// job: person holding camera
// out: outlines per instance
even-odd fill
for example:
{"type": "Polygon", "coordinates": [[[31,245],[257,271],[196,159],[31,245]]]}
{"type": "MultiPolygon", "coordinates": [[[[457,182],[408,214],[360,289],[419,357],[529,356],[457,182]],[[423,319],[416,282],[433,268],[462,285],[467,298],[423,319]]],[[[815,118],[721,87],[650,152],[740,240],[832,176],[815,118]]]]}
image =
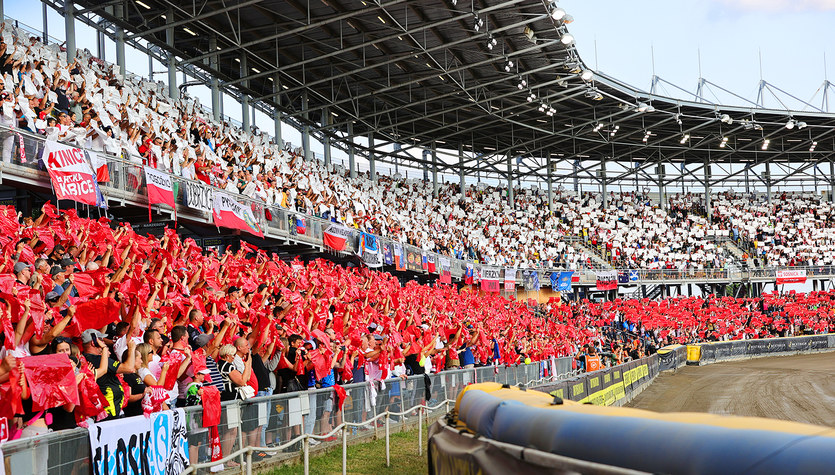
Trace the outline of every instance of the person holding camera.
{"type": "Polygon", "coordinates": [[[128,355],[124,363],[112,358],[109,350],[103,340],[105,335],[94,329],[89,329],[82,332],[83,355],[87,362],[91,363],[95,370],[96,380],[107,402],[105,410],[108,415],[107,420],[118,418],[122,415],[122,402],[125,396],[123,386],[117,375],[135,371],[135,353],[136,343],[132,340],[128,340],[128,355]]]}

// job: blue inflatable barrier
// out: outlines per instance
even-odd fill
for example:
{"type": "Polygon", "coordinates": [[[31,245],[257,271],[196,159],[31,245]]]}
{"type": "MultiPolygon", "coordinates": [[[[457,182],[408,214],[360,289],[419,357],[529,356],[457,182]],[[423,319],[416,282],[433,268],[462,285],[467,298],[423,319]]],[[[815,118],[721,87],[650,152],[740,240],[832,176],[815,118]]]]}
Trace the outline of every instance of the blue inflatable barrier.
{"type": "Polygon", "coordinates": [[[516,388],[505,388],[493,383],[470,385],[460,396],[457,405],[459,421],[471,431],[493,440],[585,461],[654,473],[702,473],[725,474],[750,473],[835,473],[835,429],[791,422],[754,418],[691,413],[674,413],[664,414],[634,409],[585,405],[563,400],[535,391],[521,391],[516,388]]]}

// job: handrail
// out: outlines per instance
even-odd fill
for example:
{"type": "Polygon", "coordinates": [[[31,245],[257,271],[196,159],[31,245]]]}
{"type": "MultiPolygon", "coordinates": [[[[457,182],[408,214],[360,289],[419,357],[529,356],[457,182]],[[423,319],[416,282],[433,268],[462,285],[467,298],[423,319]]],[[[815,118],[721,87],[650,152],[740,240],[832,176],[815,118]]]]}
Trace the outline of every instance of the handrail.
{"type": "MultiPolygon", "coordinates": [[[[342,473],[345,474],[347,470],[347,429],[353,427],[366,427],[385,417],[386,431],[386,467],[390,466],[390,448],[389,444],[390,428],[390,416],[405,416],[418,409],[419,415],[419,429],[423,426],[423,411],[433,411],[443,406],[447,407],[446,411],[449,412],[449,403],[455,403],[455,399],[446,399],[433,406],[422,403],[400,412],[395,412],[387,410],[363,422],[344,422],[327,433],[318,435],[310,434],[302,434],[282,444],[272,447],[245,446],[227,455],[216,461],[191,464],[180,474],[187,475],[200,469],[209,468],[241,457],[246,456],[246,464],[241,466],[247,475],[252,475],[252,453],[257,451],[274,454],[294,445],[299,441],[303,441],[303,449],[304,471],[305,475],[309,474],[309,440],[325,440],[342,431],[342,473]]],[[[582,373],[579,369],[568,372],[531,380],[525,383],[518,383],[513,386],[526,387],[545,384],[558,381],[567,380],[582,373]]],[[[419,431],[419,454],[422,455],[422,431],[419,431]]],[[[258,401],[257,397],[252,401],[258,401]]]]}
{"type": "Polygon", "coordinates": [[[275,454],[303,440],[304,475],[309,475],[309,440],[325,440],[342,431],[343,450],[342,455],[342,473],[347,474],[347,428],[352,427],[362,427],[374,423],[381,418],[385,418],[386,430],[386,466],[390,467],[390,431],[389,422],[390,416],[404,416],[415,411],[419,411],[419,449],[422,453],[422,439],[423,411],[429,410],[431,412],[445,405],[449,413],[449,403],[455,403],[454,399],[446,399],[433,407],[422,403],[401,412],[392,412],[387,410],[362,423],[343,422],[326,434],[319,435],[307,434],[300,435],[283,444],[273,447],[266,447],[246,446],[216,461],[190,464],[180,475],[188,475],[200,469],[209,468],[246,455],[247,463],[241,466],[247,475],[252,475],[252,453],[256,451],[275,454]]]}

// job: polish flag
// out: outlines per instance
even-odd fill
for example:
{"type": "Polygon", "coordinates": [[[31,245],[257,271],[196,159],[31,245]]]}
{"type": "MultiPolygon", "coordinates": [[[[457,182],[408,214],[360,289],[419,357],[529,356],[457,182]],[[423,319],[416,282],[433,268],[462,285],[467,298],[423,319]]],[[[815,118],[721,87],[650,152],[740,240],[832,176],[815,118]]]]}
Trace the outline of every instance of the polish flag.
{"type": "Polygon", "coordinates": [[[106,183],[110,181],[109,170],[107,166],[107,162],[105,157],[95,152],[91,151],[87,151],[91,161],[92,166],[96,173],[96,181],[100,183],[106,183]]]}
{"type": "Polygon", "coordinates": [[[150,167],[145,166],[144,169],[148,194],[149,204],[166,204],[175,209],[175,200],[173,192],[173,183],[170,175],[150,167]]]}
{"type": "Polygon", "coordinates": [[[262,238],[264,237],[262,230],[250,208],[240,203],[229,194],[218,191],[214,191],[213,196],[213,219],[216,226],[242,230],[262,238]]]}

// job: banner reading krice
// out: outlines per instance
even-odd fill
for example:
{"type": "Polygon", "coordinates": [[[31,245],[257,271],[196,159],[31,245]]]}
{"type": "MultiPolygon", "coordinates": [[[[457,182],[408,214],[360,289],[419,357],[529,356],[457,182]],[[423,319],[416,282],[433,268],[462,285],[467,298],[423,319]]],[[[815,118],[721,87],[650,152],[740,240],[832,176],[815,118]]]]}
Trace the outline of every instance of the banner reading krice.
{"type": "Polygon", "coordinates": [[[793,269],[791,270],[780,270],[776,271],[776,284],[780,285],[782,284],[801,283],[805,283],[807,279],[807,274],[805,269],[793,269]]]}
{"type": "Polygon", "coordinates": [[[49,174],[55,194],[58,199],[67,199],[94,206],[106,207],[106,203],[101,194],[96,179],[96,175],[83,149],[64,145],[54,141],[46,141],[43,156],[43,161],[49,174]]]}

